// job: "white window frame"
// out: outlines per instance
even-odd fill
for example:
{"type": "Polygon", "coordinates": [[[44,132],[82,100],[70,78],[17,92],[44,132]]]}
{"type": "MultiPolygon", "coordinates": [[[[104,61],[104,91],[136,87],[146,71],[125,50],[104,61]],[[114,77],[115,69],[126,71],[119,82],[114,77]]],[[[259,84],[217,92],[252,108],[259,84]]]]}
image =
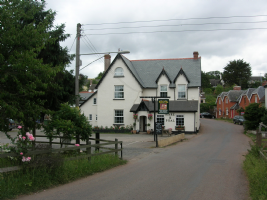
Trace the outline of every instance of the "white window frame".
{"type": "Polygon", "coordinates": [[[156,122],[161,122],[163,126],[164,124],[165,126],[165,120],[164,116],[166,115],[157,115],[156,122]],[[157,120],[160,119],[159,121],[157,120]]]}
{"type": "Polygon", "coordinates": [[[228,108],[226,108],[226,115],[230,114],[229,113],[228,108]]]}
{"type": "Polygon", "coordinates": [[[160,85],[160,97],[167,97],[168,95],[168,90],[167,85],[160,85]],[[167,88],[162,88],[165,87],[167,88]],[[166,95],[161,95],[164,94],[166,95]]]}
{"type": "Polygon", "coordinates": [[[117,67],[114,72],[114,76],[124,76],[124,73],[123,68],[119,67],[117,67]]]}
{"type": "Polygon", "coordinates": [[[219,104],[221,104],[221,99],[219,97],[219,104]]]}
{"type": "Polygon", "coordinates": [[[97,98],[94,98],[93,101],[93,105],[97,105],[97,98]]]}
{"type": "Polygon", "coordinates": [[[179,125],[183,125],[184,127],[184,115],[176,115],[176,126],[179,125]]]}
{"type": "Polygon", "coordinates": [[[225,101],[227,105],[228,103],[228,98],[226,96],[226,100],[225,101]]]}
{"type": "Polygon", "coordinates": [[[119,110],[114,110],[114,124],[124,124],[124,110],[118,109],[119,110]],[[122,120],[116,119],[118,118],[122,118],[122,120]],[[122,113],[122,115],[117,115],[120,114],[121,114],[122,113]],[[120,111],[121,113],[119,113],[120,111]]]}
{"type": "Polygon", "coordinates": [[[255,94],[255,103],[257,103],[257,96],[255,94]]]}
{"type": "Polygon", "coordinates": [[[186,93],[186,84],[178,84],[178,99],[186,99],[187,98],[186,93]],[[184,93],[184,97],[180,97],[182,93],[184,93]],[[185,88],[182,88],[182,91],[180,86],[183,86],[185,88]]]}
{"type": "Polygon", "coordinates": [[[124,99],[124,85],[115,85],[114,90],[114,98],[117,99],[124,99]],[[118,97],[118,96],[122,96],[123,97],[118,97]],[[122,91],[120,90],[122,87],[122,91]]]}
{"type": "Polygon", "coordinates": [[[89,114],[89,121],[92,121],[92,114],[89,114]]]}
{"type": "Polygon", "coordinates": [[[221,115],[221,110],[219,110],[219,115],[221,115]]]}

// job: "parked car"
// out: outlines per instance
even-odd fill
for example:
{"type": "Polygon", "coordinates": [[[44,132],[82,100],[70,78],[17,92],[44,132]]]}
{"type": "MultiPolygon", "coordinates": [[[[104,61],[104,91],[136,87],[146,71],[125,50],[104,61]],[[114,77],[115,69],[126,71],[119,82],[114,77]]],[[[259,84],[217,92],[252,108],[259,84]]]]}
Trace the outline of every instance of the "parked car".
{"type": "Polygon", "coordinates": [[[16,128],[15,121],[11,119],[8,119],[9,128],[9,132],[10,131],[15,128],[16,128]]]}
{"type": "Polygon", "coordinates": [[[243,116],[237,115],[233,118],[233,123],[235,124],[239,124],[240,125],[244,124],[245,119],[244,118],[243,116]]]}
{"type": "Polygon", "coordinates": [[[216,118],[215,115],[211,114],[207,112],[202,112],[204,113],[200,113],[200,118],[212,118],[212,119],[216,118]]]}

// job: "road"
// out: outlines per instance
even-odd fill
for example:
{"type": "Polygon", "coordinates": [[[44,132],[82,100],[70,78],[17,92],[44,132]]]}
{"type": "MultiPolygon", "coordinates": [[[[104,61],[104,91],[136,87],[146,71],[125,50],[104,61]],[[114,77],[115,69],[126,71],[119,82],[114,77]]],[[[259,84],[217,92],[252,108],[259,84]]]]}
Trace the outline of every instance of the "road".
{"type": "Polygon", "coordinates": [[[52,200],[93,199],[102,200],[116,200],[120,199],[125,200],[140,199],[189,200],[245,200],[249,199],[248,190],[248,182],[242,168],[242,163],[249,147],[249,143],[250,139],[244,135],[242,126],[220,121],[209,119],[201,119],[201,129],[199,134],[189,140],[164,148],[157,149],[139,159],[133,159],[126,165],[117,167],[107,171],[61,186],[28,196],[24,196],[17,199],[35,200],[33,199],[43,200],[47,199],[52,200]]]}

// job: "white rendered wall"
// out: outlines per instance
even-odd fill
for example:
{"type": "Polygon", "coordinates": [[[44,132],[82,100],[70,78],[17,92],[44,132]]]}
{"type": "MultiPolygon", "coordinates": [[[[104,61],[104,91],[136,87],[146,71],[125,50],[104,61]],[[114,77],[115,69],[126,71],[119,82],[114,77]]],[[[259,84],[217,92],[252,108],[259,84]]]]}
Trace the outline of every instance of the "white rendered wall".
{"type": "Polygon", "coordinates": [[[98,102],[97,94],[96,94],[90,99],[80,108],[82,113],[84,113],[84,114],[88,119],[89,121],[89,114],[92,114],[92,121],[90,121],[90,124],[93,126],[97,126],[98,124],[96,120],[95,121],[95,117],[97,113],[97,106],[99,105],[93,105],[93,99],[96,98],[97,98],[97,104],[98,102]]]}
{"type": "Polygon", "coordinates": [[[137,102],[140,103],[140,97],[142,93],[142,90],[140,86],[128,69],[124,64],[121,59],[117,59],[113,66],[108,72],[98,88],[98,104],[97,108],[98,118],[98,126],[109,126],[107,127],[113,126],[114,122],[114,114],[115,110],[123,110],[124,114],[124,126],[128,125],[133,124],[134,121],[132,112],[130,112],[131,107],[137,102]],[[115,85],[124,85],[124,100],[114,100],[115,85]],[[118,67],[123,68],[124,73],[124,77],[114,77],[114,70],[118,67]]]}

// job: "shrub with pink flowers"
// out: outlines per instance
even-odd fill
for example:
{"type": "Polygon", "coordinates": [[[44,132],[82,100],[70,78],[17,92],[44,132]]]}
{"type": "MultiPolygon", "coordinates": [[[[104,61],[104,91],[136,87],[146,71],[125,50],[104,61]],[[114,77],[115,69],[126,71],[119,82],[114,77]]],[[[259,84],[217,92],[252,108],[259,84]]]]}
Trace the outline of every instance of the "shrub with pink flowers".
{"type": "Polygon", "coordinates": [[[136,119],[138,118],[138,114],[133,114],[133,118],[136,119]]]}
{"type": "Polygon", "coordinates": [[[18,126],[19,129],[17,137],[13,138],[9,135],[7,133],[7,136],[11,141],[14,146],[12,147],[10,147],[11,152],[17,153],[20,156],[22,156],[22,162],[29,162],[31,159],[31,157],[26,157],[22,155],[24,155],[28,152],[28,148],[29,150],[32,146],[32,143],[35,139],[32,134],[29,133],[24,131],[21,126],[18,126]]]}

